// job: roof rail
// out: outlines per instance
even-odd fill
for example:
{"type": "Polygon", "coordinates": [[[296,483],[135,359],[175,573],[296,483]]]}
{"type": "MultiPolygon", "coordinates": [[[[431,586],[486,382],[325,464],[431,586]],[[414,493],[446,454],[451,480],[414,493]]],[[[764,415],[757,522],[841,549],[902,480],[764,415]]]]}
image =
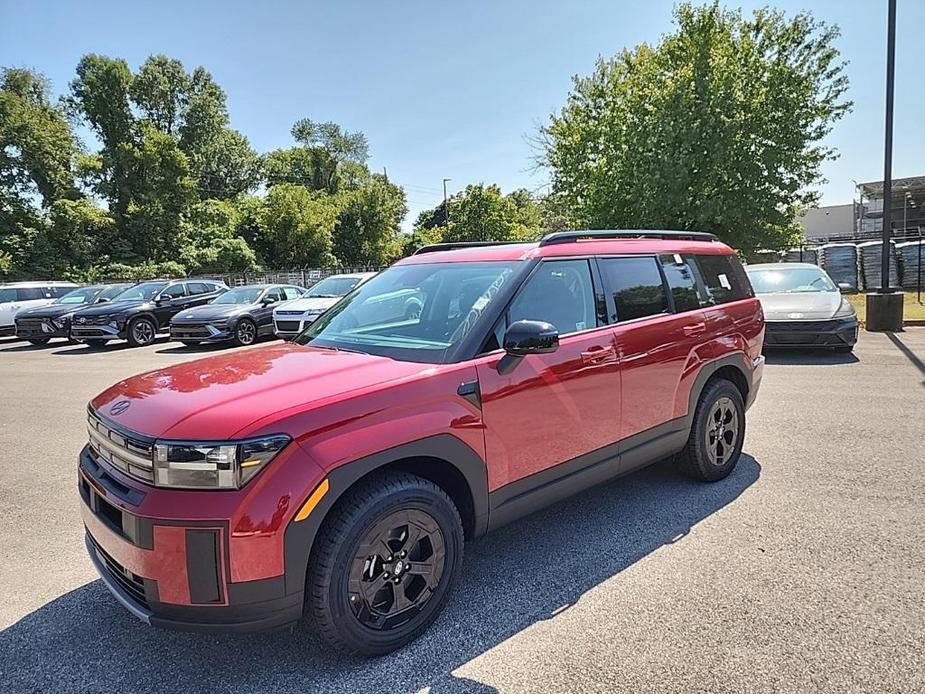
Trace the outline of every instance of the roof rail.
{"type": "Polygon", "coordinates": [[[659,239],[686,240],[710,242],[720,241],[713,233],[691,231],[657,230],[581,230],[579,231],[566,231],[550,233],[539,242],[540,247],[559,244],[576,242],[586,240],[609,239],[659,239]]]}
{"type": "Polygon", "coordinates": [[[504,245],[510,245],[524,243],[520,241],[474,241],[472,242],[451,242],[430,244],[422,246],[415,250],[412,255],[416,255],[434,252],[454,250],[473,247],[484,247],[504,245]]]}

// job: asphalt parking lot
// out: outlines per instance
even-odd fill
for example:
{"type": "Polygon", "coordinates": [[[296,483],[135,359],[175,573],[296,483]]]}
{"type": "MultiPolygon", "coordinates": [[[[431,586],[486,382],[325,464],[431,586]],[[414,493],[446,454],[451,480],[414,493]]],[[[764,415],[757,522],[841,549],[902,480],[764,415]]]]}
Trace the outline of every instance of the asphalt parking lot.
{"type": "Polygon", "coordinates": [[[163,632],[138,623],[109,596],[85,555],[75,484],[76,456],[85,439],[85,404],[96,393],[121,377],[209,353],[161,341],[146,349],[93,349],[61,343],[40,348],[0,339],[0,444],[3,472],[0,507],[4,527],[0,569],[0,690],[19,692],[408,692],[618,692],[925,691],[925,327],[894,334],[862,334],[855,356],[789,353],[770,356],[758,401],[749,414],[745,454],[731,477],[711,486],[688,481],[664,463],[572,499],[467,545],[463,579],[446,612],[423,638],[398,653],[376,660],[341,659],[323,651],[310,629],[228,637],[163,632]]]}

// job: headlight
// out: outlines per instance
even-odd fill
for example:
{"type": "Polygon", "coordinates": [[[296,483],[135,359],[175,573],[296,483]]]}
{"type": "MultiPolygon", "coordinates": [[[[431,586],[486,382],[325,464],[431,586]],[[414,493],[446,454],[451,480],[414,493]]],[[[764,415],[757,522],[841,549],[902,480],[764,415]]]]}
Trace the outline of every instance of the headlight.
{"type": "Polygon", "coordinates": [[[52,318],[52,323],[58,328],[62,328],[66,327],[70,323],[74,313],[68,313],[53,319],[52,318]]]}
{"type": "Polygon", "coordinates": [[[838,319],[856,317],[856,312],[854,308],[849,302],[842,298],[842,302],[839,308],[832,317],[838,319]]]}
{"type": "Polygon", "coordinates": [[[154,481],[157,486],[181,488],[210,489],[236,489],[241,487],[278,454],[290,442],[291,438],[282,434],[240,442],[224,442],[220,443],[172,442],[156,443],[154,461],[154,481]]]}

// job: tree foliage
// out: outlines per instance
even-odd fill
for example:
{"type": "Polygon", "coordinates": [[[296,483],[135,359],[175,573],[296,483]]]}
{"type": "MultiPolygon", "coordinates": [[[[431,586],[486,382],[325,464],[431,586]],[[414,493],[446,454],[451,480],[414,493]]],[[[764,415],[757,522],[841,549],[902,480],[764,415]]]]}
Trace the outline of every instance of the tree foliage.
{"type": "Polygon", "coordinates": [[[542,130],[543,156],[552,173],[553,193],[576,223],[593,228],[669,228],[709,230],[746,253],[757,247],[780,247],[791,243],[797,231],[795,212],[817,199],[810,187],[820,179],[820,164],[835,154],[821,142],[836,121],[851,108],[845,97],[847,79],[833,43],[840,33],[804,12],[789,18],[777,10],[759,9],[750,17],[714,4],[703,7],[682,4],[673,12],[677,29],[654,46],[641,45],[610,60],[600,60],[591,76],[576,78],[566,105],[542,130]]]}

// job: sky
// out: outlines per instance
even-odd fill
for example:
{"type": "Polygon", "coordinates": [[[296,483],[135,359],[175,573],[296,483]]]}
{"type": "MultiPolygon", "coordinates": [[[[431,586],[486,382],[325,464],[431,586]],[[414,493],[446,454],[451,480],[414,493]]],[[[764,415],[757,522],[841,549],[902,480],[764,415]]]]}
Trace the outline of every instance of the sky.
{"type": "MultiPolygon", "coordinates": [[[[83,2],[0,0],[0,66],[32,67],[49,77],[57,94],[65,92],[82,55],[92,52],[123,58],[135,69],[151,54],[162,53],[182,60],[188,70],[204,65],[227,93],[231,122],[261,152],[293,145],[289,129],[298,118],[336,121],[349,131],[363,130],[370,144],[370,166],[405,188],[409,207],[406,229],[420,211],[440,203],[444,177],[450,195],[471,183],[498,183],[504,192],[520,187],[545,191],[549,173],[535,166],[536,149],[531,141],[539,126],[564,105],[574,75],[589,75],[598,56],[610,57],[624,48],[655,41],[672,29],[672,1],[470,1],[453,3],[404,1],[259,2],[207,1],[114,2],[110,0],[83,2]]],[[[882,180],[886,41],[886,0],[781,1],[726,4],[747,10],[766,3],[792,13],[809,7],[818,18],[842,27],[837,46],[846,60],[854,111],[838,123],[827,141],[841,156],[823,167],[822,204],[850,203],[856,182],[882,180]]],[[[898,0],[893,177],[925,175],[925,92],[920,51],[925,1],[898,0]]]]}

